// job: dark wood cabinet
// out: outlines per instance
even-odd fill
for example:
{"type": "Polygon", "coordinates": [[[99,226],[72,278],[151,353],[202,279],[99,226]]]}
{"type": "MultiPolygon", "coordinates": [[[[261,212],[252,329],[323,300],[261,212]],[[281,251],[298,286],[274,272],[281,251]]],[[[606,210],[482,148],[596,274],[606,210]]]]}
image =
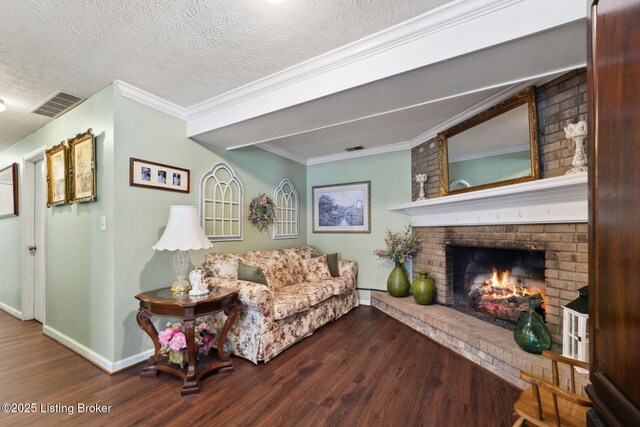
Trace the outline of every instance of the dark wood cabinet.
{"type": "Polygon", "coordinates": [[[594,403],[594,411],[588,417],[588,425],[640,426],[640,0],[601,0],[593,2],[590,12],[589,59],[588,63],[590,127],[589,159],[590,213],[590,324],[591,386],[586,390],[594,403]]]}

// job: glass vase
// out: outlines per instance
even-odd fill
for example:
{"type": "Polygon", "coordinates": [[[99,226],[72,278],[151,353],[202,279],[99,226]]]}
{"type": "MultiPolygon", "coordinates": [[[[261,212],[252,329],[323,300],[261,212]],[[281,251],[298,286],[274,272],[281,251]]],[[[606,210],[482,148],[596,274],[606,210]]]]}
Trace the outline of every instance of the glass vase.
{"type": "Polygon", "coordinates": [[[394,297],[406,297],[409,293],[410,284],[403,266],[404,263],[396,262],[394,267],[391,271],[387,281],[387,289],[390,295],[394,297]]]}
{"type": "Polygon", "coordinates": [[[529,311],[522,314],[516,325],[513,333],[514,339],[518,346],[528,353],[539,354],[544,350],[551,349],[552,339],[549,329],[539,314],[535,312],[535,301],[529,300],[529,311]]]}

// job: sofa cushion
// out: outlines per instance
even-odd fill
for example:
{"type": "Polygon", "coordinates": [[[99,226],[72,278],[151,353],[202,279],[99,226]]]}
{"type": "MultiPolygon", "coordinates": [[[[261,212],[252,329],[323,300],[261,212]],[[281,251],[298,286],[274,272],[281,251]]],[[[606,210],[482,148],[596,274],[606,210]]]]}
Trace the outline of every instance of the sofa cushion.
{"type": "Polygon", "coordinates": [[[259,267],[249,265],[239,262],[238,265],[238,280],[242,280],[267,285],[267,280],[261,268],[259,267]]]}
{"type": "Polygon", "coordinates": [[[326,255],[328,268],[332,277],[340,277],[338,258],[338,254],[336,253],[332,253],[334,254],[328,254],[326,255]]]}
{"type": "Polygon", "coordinates": [[[202,266],[205,271],[205,277],[214,277],[232,279],[237,279],[237,272],[238,262],[244,260],[244,254],[209,253],[204,257],[204,261],[202,266]]]}
{"type": "Polygon", "coordinates": [[[328,298],[334,295],[334,288],[331,283],[323,282],[317,283],[303,283],[291,285],[280,288],[279,292],[285,292],[305,295],[308,299],[310,306],[314,306],[328,298]]]}
{"type": "Polygon", "coordinates": [[[266,278],[268,286],[272,289],[276,290],[284,286],[296,283],[297,279],[293,274],[288,257],[279,250],[273,250],[271,251],[250,251],[245,254],[245,260],[247,264],[258,266],[261,268],[266,278]]]}
{"type": "Polygon", "coordinates": [[[350,290],[353,290],[354,288],[350,280],[343,278],[330,278],[330,279],[323,281],[323,283],[331,285],[334,295],[339,295],[350,290]]]}
{"type": "Polygon", "coordinates": [[[302,246],[302,247],[282,249],[281,252],[288,258],[292,276],[294,280],[293,283],[301,283],[305,282],[305,271],[302,262],[315,256],[318,256],[317,252],[312,248],[308,246],[302,246]]]}
{"type": "Polygon", "coordinates": [[[297,313],[303,312],[309,309],[309,300],[305,294],[301,294],[276,291],[273,296],[274,319],[277,320],[286,318],[297,313]]]}
{"type": "Polygon", "coordinates": [[[305,282],[312,283],[318,282],[323,280],[330,279],[331,275],[327,263],[326,256],[321,256],[313,258],[302,261],[303,266],[305,270],[305,282]]]}

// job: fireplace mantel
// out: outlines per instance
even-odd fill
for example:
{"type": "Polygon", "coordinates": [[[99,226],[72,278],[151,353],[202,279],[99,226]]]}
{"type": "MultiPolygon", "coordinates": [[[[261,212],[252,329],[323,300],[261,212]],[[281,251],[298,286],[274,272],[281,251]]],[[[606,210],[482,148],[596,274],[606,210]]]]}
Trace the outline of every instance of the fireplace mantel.
{"type": "Polygon", "coordinates": [[[391,206],[390,210],[404,212],[410,216],[413,227],[484,225],[559,223],[588,222],[588,206],[587,173],[579,173],[499,187],[391,206]]]}

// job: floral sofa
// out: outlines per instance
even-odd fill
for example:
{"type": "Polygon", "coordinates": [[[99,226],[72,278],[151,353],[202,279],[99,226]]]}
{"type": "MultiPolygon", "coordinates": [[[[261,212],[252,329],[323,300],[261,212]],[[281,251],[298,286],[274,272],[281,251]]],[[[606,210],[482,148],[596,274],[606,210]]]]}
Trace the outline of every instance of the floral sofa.
{"type": "MultiPolygon", "coordinates": [[[[293,344],[306,337],[325,324],[342,316],[359,304],[356,288],[357,263],[353,261],[338,260],[340,277],[331,277],[326,264],[326,257],[320,255],[310,246],[266,251],[254,251],[237,254],[211,253],[205,256],[203,266],[205,283],[210,287],[221,287],[239,290],[239,316],[227,336],[225,350],[256,363],[260,361],[267,362],[293,344]],[[237,279],[239,263],[260,267],[266,279],[266,285],[237,279]]],[[[227,317],[222,312],[208,318],[215,331],[220,331],[227,317]]]]}

